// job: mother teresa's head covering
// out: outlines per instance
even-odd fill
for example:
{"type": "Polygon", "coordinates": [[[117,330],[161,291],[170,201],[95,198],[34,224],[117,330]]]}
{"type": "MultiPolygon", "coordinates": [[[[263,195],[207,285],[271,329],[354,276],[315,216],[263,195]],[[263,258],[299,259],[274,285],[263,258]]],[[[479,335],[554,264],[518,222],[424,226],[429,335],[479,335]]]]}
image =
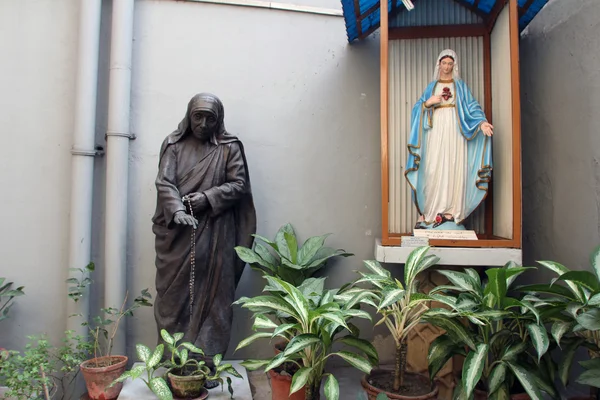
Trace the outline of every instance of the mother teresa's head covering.
{"type": "Polygon", "coordinates": [[[451,57],[454,61],[453,75],[453,79],[460,79],[459,71],[458,66],[457,54],[453,50],[449,49],[444,49],[439,55],[437,59],[434,71],[433,78],[434,81],[440,79],[440,73],[439,68],[441,60],[446,57],[451,57]]]}

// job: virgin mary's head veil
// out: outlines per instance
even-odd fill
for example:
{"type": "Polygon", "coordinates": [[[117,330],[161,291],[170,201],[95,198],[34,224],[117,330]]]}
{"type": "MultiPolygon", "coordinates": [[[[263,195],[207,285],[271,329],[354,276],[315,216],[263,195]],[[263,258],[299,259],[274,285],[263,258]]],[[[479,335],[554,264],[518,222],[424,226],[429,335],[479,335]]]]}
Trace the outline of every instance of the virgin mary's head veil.
{"type": "Polygon", "coordinates": [[[434,82],[440,78],[440,73],[439,68],[441,60],[445,57],[449,57],[453,58],[454,62],[453,75],[453,79],[457,80],[460,79],[457,56],[453,50],[449,49],[446,49],[441,52],[437,58],[433,76],[434,82]]]}

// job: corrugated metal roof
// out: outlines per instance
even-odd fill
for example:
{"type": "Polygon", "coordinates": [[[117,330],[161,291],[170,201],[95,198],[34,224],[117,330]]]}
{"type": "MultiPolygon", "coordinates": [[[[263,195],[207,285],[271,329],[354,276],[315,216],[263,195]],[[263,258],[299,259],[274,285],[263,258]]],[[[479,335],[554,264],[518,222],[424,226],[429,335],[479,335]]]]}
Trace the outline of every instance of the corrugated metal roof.
{"type": "MultiPolygon", "coordinates": [[[[379,27],[380,19],[379,0],[341,0],[346,27],[348,41],[351,42],[359,38],[364,38],[373,32],[379,27]]],[[[522,31],[546,4],[549,0],[518,0],[519,12],[519,27],[522,31]]],[[[485,18],[489,17],[493,18],[493,10],[497,3],[505,0],[445,0],[456,2],[485,18]]],[[[388,7],[390,14],[415,12],[422,3],[419,1],[413,0],[415,4],[415,9],[411,11],[407,11],[401,0],[388,0],[388,7]]]]}

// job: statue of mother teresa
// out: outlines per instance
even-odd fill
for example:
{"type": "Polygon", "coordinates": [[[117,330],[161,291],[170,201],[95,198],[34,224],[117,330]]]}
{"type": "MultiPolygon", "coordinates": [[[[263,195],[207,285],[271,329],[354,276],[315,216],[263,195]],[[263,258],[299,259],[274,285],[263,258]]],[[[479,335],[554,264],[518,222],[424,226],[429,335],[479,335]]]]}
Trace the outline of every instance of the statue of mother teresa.
{"type": "Polygon", "coordinates": [[[463,222],[479,205],[487,195],[488,185],[491,179],[492,159],[491,137],[493,133],[493,126],[488,122],[480,105],[475,99],[464,81],[460,79],[457,56],[453,50],[446,49],[438,56],[432,81],[412,109],[410,137],[408,143],[408,155],[405,176],[412,190],[412,196],[419,215],[415,229],[464,230],[463,222]]]}

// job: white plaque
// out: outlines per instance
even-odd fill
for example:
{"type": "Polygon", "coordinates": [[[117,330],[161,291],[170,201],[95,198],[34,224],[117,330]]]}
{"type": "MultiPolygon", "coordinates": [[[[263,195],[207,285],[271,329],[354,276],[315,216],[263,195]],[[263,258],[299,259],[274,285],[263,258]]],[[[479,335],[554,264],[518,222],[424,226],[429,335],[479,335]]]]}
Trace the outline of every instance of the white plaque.
{"type": "Polygon", "coordinates": [[[431,240],[440,240],[438,239],[447,240],[478,240],[476,233],[472,230],[443,230],[421,229],[415,229],[413,233],[415,237],[425,237],[431,240]]]}
{"type": "Polygon", "coordinates": [[[429,243],[429,238],[425,237],[405,236],[401,236],[401,247],[418,247],[427,246],[429,243]]]}

